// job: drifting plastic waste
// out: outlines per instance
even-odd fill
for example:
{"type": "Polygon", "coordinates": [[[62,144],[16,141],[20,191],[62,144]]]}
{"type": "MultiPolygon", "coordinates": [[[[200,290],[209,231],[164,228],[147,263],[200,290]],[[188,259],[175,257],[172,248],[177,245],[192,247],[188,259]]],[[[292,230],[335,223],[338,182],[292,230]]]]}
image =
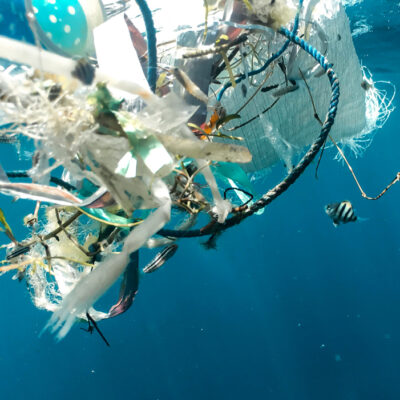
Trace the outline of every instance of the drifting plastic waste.
{"type": "Polygon", "coordinates": [[[261,214],[265,206],[290,186],[301,174],[331,134],[336,141],[348,142],[367,133],[385,119],[379,112],[383,101],[370,80],[366,83],[352,43],[348,21],[343,7],[334,0],[276,1],[272,4],[261,0],[216,2],[199,0],[188,2],[143,1],[27,0],[14,11],[0,9],[0,19],[5,11],[22,22],[0,38],[0,56],[8,61],[0,72],[0,142],[8,143],[23,137],[35,147],[31,170],[19,173],[5,172],[0,166],[0,193],[36,201],[35,209],[25,221],[33,235],[25,239],[15,238],[2,211],[0,222],[11,241],[1,272],[17,270],[17,279],[26,279],[35,306],[54,312],[46,326],[62,340],[76,321],[88,320],[90,324],[125,313],[131,306],[139,288],[140,281],[158,269],[176,253],[178,237],[209,236],[205,246],[212,249],[221,232],[255,213],[261,214]],[[258,200],[247,172],[262,170],[280,160],[285,163],[289,176],[258,200]],[[118,300],[108,313],[95,310],[93,305],[122,276],[118,300]],[[145,247],[151,249],[166,246],[140,274],[139,252],[145,247]],[[302,149],[312,144],[311,148],[295,166],[302,149]],[[321,129],[312,108],[324,121],[321,129]],[[55,176],[58,167],[63,169],[62,179],[55,176]],[[9,181],[17,177],[32,180],[21,182],[9,181]],[[23,23],[29,35],[21,37],[23,23]],[[198,229],[197,220],[208,222],[198,229]],[[339,81],[340,77],[341,93],[339,106],[339,81]]]}

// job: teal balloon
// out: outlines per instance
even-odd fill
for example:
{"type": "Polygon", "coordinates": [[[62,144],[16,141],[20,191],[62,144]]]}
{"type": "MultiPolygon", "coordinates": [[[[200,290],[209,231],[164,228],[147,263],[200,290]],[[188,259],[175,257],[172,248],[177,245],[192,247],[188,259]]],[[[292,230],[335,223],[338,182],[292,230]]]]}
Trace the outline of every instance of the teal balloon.
{"type": "Polygon", "coordinates": [[[71,55],[84,53],[89,35],[88,30],[88,23],[83,8],[78,0],[32,0],[33,10],[37,21],[44,35],[57,47],[63,51],[71,55]]]}

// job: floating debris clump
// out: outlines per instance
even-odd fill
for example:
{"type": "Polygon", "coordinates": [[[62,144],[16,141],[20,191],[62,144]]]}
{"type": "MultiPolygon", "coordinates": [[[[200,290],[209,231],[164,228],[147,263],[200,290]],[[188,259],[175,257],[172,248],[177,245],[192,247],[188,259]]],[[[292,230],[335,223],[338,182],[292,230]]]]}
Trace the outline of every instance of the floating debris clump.
{"type": "Polygon", "coordinates": [[[374,89],[374,82],[364,77],[352,44],[351,35],[344,9],[333,0],[277,1],[192,1],[190,5],[179,5],[188,16],[184,27],[171,9],[178,4],[153,1],[107,1],[63,2],[63,9],[57,10],[45,2],[26,0],[20,21],[32,28],[30,39],[0,36],[0,57],[7,59],[0,73],[0,146],[29,142],[32,166],[28,171],[7,171],[0,165],[0,193],[33,201],[32,209],[24,221],[31,233],[26,239],[16,238],[2,211],[0,222],[10,240],[0,272],[16,271],[15,279],[26,280],[35,306],[54,312],[46,326],[61,340],[76,321],[88,321],[90,331],[99,330],[97,321],[117,316],[129,309],[138,291],[140,280],[164,265],[177,251],[179,238],[209,236],[203,247],[213,249],[221,233],[264,208],[293,184],[324,146],[328,138],[338,142],[366,134],[388,115],[387,101],[374,89]],[[258,200],[246,172],[263,170],[279,160],[285,163],[289,175],[258,200]],[[121,276],[122,280],[118,301],[105,313],[92,308],[96,302],[121,276]],[[140,268],[139,252],[144,248],[163,248],[147,266],[140,268]],[[341,72],[342,88],[340,93],[336,70],[341,72]],[[297,163],[304,146],[311,146],[297,163]],[[386,101],[384,116],[380,110],[386,101]]]}

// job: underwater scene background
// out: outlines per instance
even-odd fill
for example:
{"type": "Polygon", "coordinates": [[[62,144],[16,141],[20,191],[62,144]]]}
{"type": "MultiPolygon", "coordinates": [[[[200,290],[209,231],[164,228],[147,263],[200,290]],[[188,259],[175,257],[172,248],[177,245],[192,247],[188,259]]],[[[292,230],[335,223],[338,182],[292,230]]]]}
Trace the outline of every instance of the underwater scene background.
{"type": "MultiPolygon", "coordinates": [[[[326,153],[319,168],[319,180],[314,178],[315,161],[287,193],[267,207],[263,215],[250,218],[220,237],[217,250],[205,250],[198,239],[181,239],[177,254],[164,268],[142,282],[132,308],[124,316],[102,322],[102,331],[112,346],[107,348],[98,335],[91,335],[76,327],[59,344],[48,334],[38,336],[50,315],[34,308],[24,284],[3,277],[0,281],[1,318],[0,341],[0,395],[2,399],[112,399],[122,398],[146,400],[215,399],[328,400],[400,399],[399,361],[400,357],[400,188],[395,186],[378,201],[367,201],[362,198],[349,172],[342,163],[332,160],[336,153],[331,147],[326,153]],[[324,210],[325,204],[350,199],[356,212],[364,220],[335,228],[324,210]]],[[[390,81],[399,89],[400,33],[400,2],[391,0],[355,1],[346,8],[352,24],[354,43],[361,62],[369,67],[375,81],[390,81]]],[[[395,109],[382,129],[375,132],[372,143],[361,158],[349,157],[367,194],[378,194],[399,170],[400,123],[399,98],[394,99],[395,109]]],[[[22,200],[12,203],[10,198],[1,195],[1,208],[9,209],[8,220],[11,226],[19,226],[21,217],[27,213],[29,202],[22,200]]],[[[285,171],[281,164],[259,177],[254,183],[259,194],[281,179],[285,171]]],[[[1,163],[9,169],[22,168],[12,145],[1,144],[1,163]]],[[[106,304],[116,293],[108,293],[98,304],[106,304]]],[[[145,250],[141,256],[144,261],[150,257],[145,250]]]]}

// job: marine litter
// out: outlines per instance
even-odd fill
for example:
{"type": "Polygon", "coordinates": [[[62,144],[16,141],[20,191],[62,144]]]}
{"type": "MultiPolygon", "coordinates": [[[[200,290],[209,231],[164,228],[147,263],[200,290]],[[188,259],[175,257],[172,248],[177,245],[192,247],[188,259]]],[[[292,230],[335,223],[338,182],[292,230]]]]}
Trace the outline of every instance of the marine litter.
{"type": "MultiPolygon", "coordinates": [[[[262,0],[192,1],[93,1],[27,0],[15,2],[15,7],[9,10],[8,20],[15,19],[15,29],[0,31],[0,90],[1,146],[13,146],[23,160],[26,146],[33,166],[28,170],[9,171],[7,165],[0,166],[0,193],[32,202],[24,223],[29,230],[28,238],[20,238],[7,223],[7,215],[0,210],[0,223],[11,242],[2,247],[5,253],[0,272],[15,271],[14,279],[25,280],[35,306],[53,313],[46,327],[61,340],[76,322],[86,321],[93,332],[99,321],[120,315],[130,308],[139,289],[141,279],[151,279],[150,273],[169,263],[184,238],[206,236],[205,248],[214,248],[218,237],[226,230],[254,214],[262,214],[263,209],[291,186],[324,148],[327,141],[359,150],[362,141],[385,123],[393,108],[391,96],[377,89],[372,78],[358,60],[344,6],[336,0],[270,1],[262,0]],[[254,192],[250,177],[278,163],[284,164],[287,175],[261,197],[254,192]],[[107,312],[96,310],[93,305],[122,276],[119,297],[107,312]],[[139,255],[142,248],[154,249],[155,259],[143,268],[139,255]]],[[[388,188],[400,179],[398,173],[388,188]]]]}

